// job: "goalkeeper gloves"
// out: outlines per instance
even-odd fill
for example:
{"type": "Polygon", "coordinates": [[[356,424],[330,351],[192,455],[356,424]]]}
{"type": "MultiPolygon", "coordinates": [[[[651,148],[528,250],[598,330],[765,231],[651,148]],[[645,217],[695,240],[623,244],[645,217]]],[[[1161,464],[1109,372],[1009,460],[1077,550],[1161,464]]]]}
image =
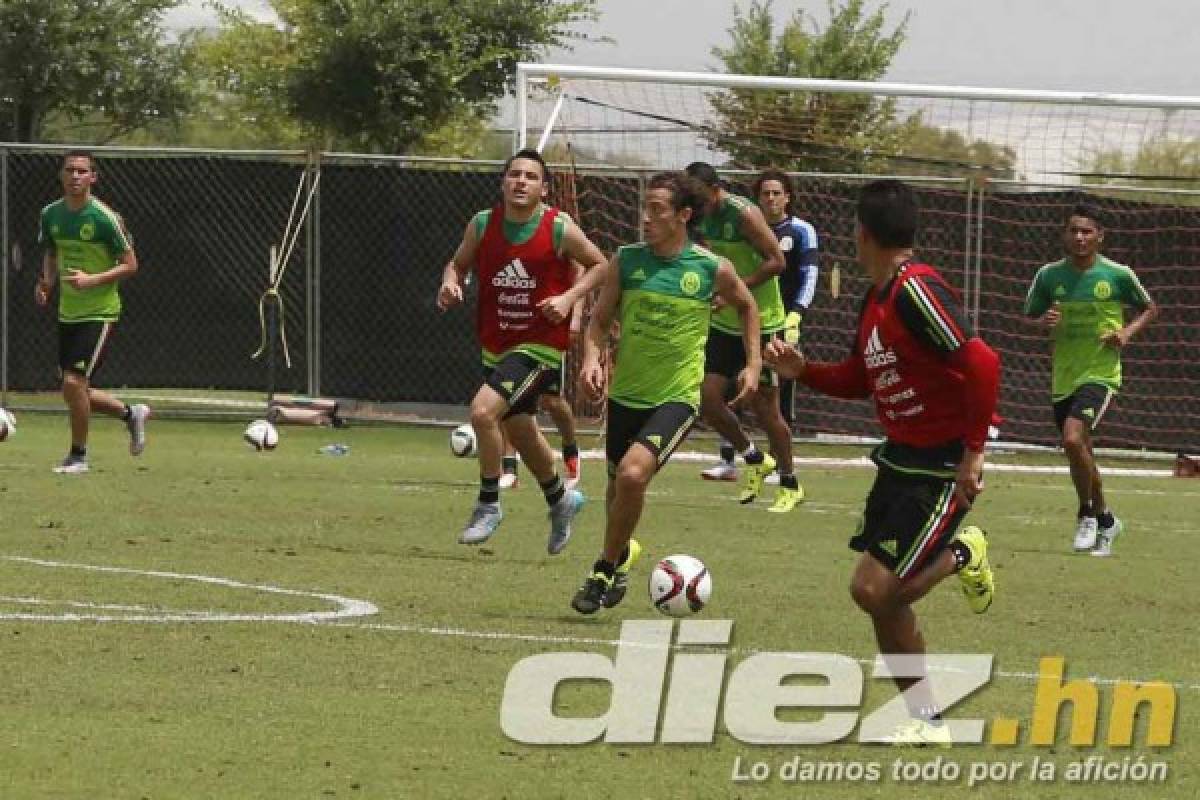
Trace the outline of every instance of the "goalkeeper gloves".
{"type": "Polygon", "coordinates": [[[783,337],[785,342],[791,345],[796,345],[799,341],[802,316],[798,311],[790,311],[785,318],[785,325],[783,331],[783,337]]]}

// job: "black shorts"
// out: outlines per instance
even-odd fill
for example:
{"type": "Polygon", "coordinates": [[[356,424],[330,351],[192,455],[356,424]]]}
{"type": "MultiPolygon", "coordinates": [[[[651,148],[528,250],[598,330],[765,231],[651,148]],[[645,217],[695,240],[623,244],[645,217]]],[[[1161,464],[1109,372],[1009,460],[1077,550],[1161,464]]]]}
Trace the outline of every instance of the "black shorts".
{"type": "MultiPolygon", "coordinates": [[[[705,350],[705,375],[717,374],[734,381],[746,364],[743,340],[740,335],[726,333],[710,327],[705,350]]],[[[779,383],[777,373],[764,364],[761,372],[760,386],[769,387],[778,387],[779,383]]],[[[776,334],[762,334],[762,347],[774,338],[776,334]]]]}
{"type": "Polygon", "coordinates": [[[1085,423],[1089,430],[1095,430],[1108,408],[1116,392],[1108,387],[1097,384],[1084,384],[1077,388],[1074,393],[1053,403],[1053,410],[1056,426],[1061,434],[1067,418],[1076,418],[1085,423]]]}
{"type": "Polygon", "coordinates": [[[61,372],[71,371],[91,379],[102,362],[116,322],[104,321],[60,322],[58,326],[59,347],[58,354],[58,363],[61,372]]]}
{"type": "Polygon", "coordinates": [[[961,504],[955,495],[955,481],[928,476],[908,475],[886,467],[880,467],[868,497],[859,530],[849,541],[849,547],[856,551],[869,553],[903,580],[915,574],[946,548],[969,508],[961,504]]]}
{"type": "Polygon", "coordinates": [[[484,367],[484,382],[502,396],[508,402],[509,408],[503,418],[507,418],[519,414],[536,414],[538,398],[552,382],[561,380],[561,368],[547,365],[526,354],[517,352],[505,355],[494,367],[484,367]]]}
{"type": "Polygon", "coordinates": [[[610,477],[615,474],[616,468],[634,443],[642,444],[656,456],[658,469],[664,467],[671,455],[683,441],[696,419],[696,411],[690,405],[675,402],[644,409],[632,408],[609,399],[607,414],[606,437],[606,455],[610,477]]]}

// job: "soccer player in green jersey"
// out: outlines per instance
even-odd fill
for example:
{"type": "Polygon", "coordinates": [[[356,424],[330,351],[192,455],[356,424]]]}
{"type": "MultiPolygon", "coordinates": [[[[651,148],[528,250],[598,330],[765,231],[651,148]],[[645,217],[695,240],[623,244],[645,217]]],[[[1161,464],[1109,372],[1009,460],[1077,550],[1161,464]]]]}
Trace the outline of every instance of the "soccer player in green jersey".
{"type": "MultiPolygon", "coordinates": [[[[778,467],[780,488],[771,512],[790,512],[804,496],[795,476],[791,445],[791,431],[779,407],[779,378],[769,366],[761,371],[762,384],[751,403],[756,419],[766,432],[771,454],[760,453],[724,400],[729,384],[744,364],[737,316],[718,302],[711,323],[712,329],[706,346],[702,411],[705,421],[742,455],[747,468],[739,503],[748,504],[757,499],[765,478],[778,467]]],[[[730,262],[754,296],[761,322],[762,345],[783,333],[786,323],[785,308],[780,294],[778,277],[786,263],[778,241],[754,202],[723,189],[713,166],[703,162],[693,162],[685,171],[704,186],[706,199],[703,214],[694,227],[704,245],[730,262]]]]}
{"type": "Polygon", "coordinates": [[[121,216],[90,193],[98,175],[92,154],[73,150],[65,155],[60,173],[64,197],[41,210],[39,240],[44,250],[42,272],[35,289],[35,302],[46,307],[56,282],[59,286],[58,321],[59,357],[63,396],[70,414],[71,446],[67,456],[54,472],[75,475],[88,472],[87,447],[90,414],[95,410],[123,419],[130,434],[130,454],[139,456],[145,448],[145,428],[151,409],[144,404],[127,405],[109,394],[90,386],[122,309],[117,283],[135,274],[139,265],[121,216]]]}
{"type": "Polygon", "coordinates": [[[604,280],[585,338],[580,380],[584,391],[597,400],[605,390],[606,374],[600,359],[615,316],[620,322],[620,335],[608,398],[606,454],[609,479],[606,496],[606,525],[602,552],[572,600],[572,608],[585,615],[618,604],[626,593],[630,569],[640,555],[640,544],[632,538],[642,511],[649,482],[683,440],[695,420],[700,403],[712,302],[718,296],[740,319],[745,364],[738,375],[736,403],[753,396],[759,384],[761,365],[759,318],[754,299],[729,262],[689,239],[688,223],[704,204],[703,188],[683,173],[661,173],[649,179],[643,215],[644,242],[621,247],[606,267],[604,280]]]}
{"type": "Polygon", "coordinates": [[[1123,526],[1107,506],[1093,451],[1093,435],[1122,382],[1120,350],[1158,315],[1157,307],[1130,267],[1111,261],[1098,252],[1104,240],[1104,227],[1095,210],[1083,204],[1073,208],[1064,227],[1065,258],[1040,267],[1030,287],[1025,302],[1024,313],[1050,331],[1053,347],[1052,394],[1054,418],[1060,433],[1079,503],[1073,550],[1099,556],[1111,555],[1114,540],[1123,526]],[[1138,312],[1129,325],[1124,322],[1124,308],[1127,304],[1138,312]]]}

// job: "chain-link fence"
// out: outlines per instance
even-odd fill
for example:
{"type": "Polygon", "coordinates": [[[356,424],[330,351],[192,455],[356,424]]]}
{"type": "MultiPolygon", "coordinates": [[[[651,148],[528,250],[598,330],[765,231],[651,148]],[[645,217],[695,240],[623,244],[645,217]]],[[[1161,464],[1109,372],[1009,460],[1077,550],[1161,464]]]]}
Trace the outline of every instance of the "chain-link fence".
{"type": "MultiPolygon", "coordinates": [[[[318,186],[280,288],[291,368],[279,364],[274,387],[281,391],[379,402],[463,405],[481,377],[472,305],[439,315],[433,303],[441,274],[473,212],[498,200],[499,164],[288,152],[238,153],[138,151],[100,148],[97,194],[124,215],[133,236],[142,268],[122,290],[126,313],[97,383],[211,400],[211,393],[241,392],[260,403],[269,381],[264,361],[249,358],[261,342],[259,300],[267,286],[270,247],[279,244],[301,179],[318,186]]],[[[1189,401],[1200,380],[1200,339],[1193,330],[1200,315],[1200,194],[1097,189],[1092,194],[947,178],[912,179],[923,205],[920,256],[938,267],[960,291],[974,323],[1004,358],[1002,411],[1005,437],[1049,444],[1055,437],[1050,421],[1048,342],[1020,318],[1023,297],[1037,267],[1061,253],[1061,227],[1071,204],[1086,196],[1109,215],[1105,252],[1134,267],[1164,311],[1163,319],[1135,342],[1125,356],[1127,383],[1106,431],[1106,441],[1132,447],[1200,450],[1200,416],[1189,401]]],[[[53,316],[34,306],[32,295],[41,259],[36,243],[38,210],[59,197],[60,148],[0,145],[0,235],[3,245],[3,316],[0,320],[0,390],[8,392],[52,392],[58,384],[53,316]]],[[[809,356],[828,361],[845,357],[866,282],[855,264],[853,203],[866,176],[798,175],[795,212],[815,225],[821,241],[821,282],[802,334],[809,356]],[[837,268],[842,290],[832,297],[828,276],[837,268]]],[[[560,170],[554,199],[574,216],[603,251],[638,238],[645,180],[652,171],[581,169],[560,170]]],[[[832,400],[801,392],[797,422],[807,432],[877,433],[868,404],[832,400]]],[[[728,173],[735,189],[750,184],[752,174],[728,173]]],[[[598,410],[579,403],[585,416],[598,410]]]]}

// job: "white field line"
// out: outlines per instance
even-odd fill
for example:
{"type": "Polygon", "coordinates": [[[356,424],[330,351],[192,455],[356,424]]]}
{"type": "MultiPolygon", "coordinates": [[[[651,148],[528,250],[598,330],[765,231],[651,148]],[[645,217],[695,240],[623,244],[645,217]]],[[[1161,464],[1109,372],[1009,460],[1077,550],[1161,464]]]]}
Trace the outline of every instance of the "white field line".
{"type": "MultiPolygon", "coordinates": [[[[331,594],[288,589],[267,584],[253,584],[213,576],[63,562],[19,556],[0,556],[2,560],[47,567],[180,580],[281,595],[317,598],[338,606],[334,611],[275,614],[240,614],[210,611],[183,611],[155,612],[147,607],[69,601],[57,602],[28,597],[0,597],[0,601],[34,605],[61,605],[92,610],[128,610],[136,613],[121,615],[71,612],[60,614],[0,613],[0,619],[11,620],[55,622],[165,623],[178,622],[273,622],[298,623],[410,634],[575,646],[648,646],[643,643],[623,641],[619,639],[543,634],[527,634],[508,631],[476,631],[438,626],[353,622],[344,620],[377,614],[380,610],[372,603],[331,594]]],[[[1035,682],[1040,677],[1036,672],[996,670],[993,677],[1035,682]]],[[[1146,679],[1109,678],[1091,675],[1088,680],[1099,685],[1112,685],[1125,682],[1145,683],[1146,679]]],[[[730,655],[749,656],[769,651],[753,648],[731,647],[721,651],[730,655]]],[[[1200,691],[1200,684],[1176,682],[1169,684],[1177,689],[1200,691]]],[[[876,659],[859,659],[859,663],[874,666],[876,659]]]]}

